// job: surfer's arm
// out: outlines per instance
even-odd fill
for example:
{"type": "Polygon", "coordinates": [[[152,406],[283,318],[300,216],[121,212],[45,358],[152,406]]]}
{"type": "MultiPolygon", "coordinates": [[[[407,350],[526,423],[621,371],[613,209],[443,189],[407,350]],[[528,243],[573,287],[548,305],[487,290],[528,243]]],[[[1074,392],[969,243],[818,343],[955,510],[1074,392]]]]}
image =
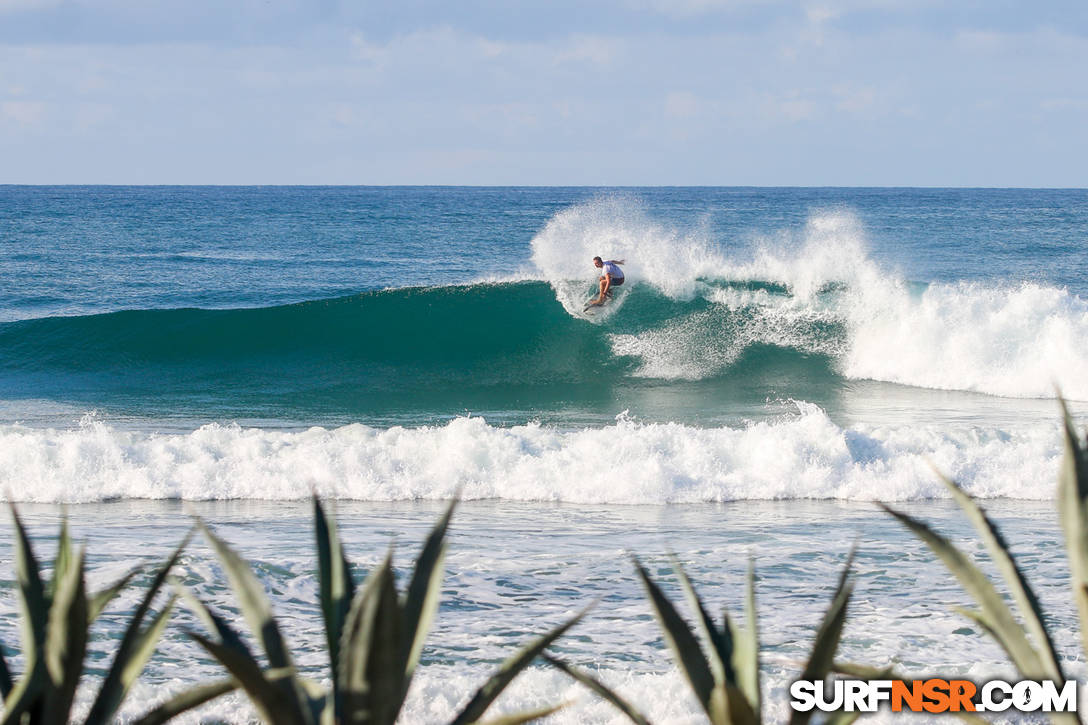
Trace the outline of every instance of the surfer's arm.
{"type": "Polygon", "coordinates": [[[610,263],[621,265],[625,264],[625,260],[609,260],[610,263]]]}

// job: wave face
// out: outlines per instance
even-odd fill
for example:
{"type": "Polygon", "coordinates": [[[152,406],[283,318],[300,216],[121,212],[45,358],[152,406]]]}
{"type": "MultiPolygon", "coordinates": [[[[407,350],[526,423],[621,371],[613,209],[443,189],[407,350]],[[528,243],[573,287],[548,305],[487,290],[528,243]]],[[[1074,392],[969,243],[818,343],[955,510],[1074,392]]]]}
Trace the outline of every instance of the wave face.
{"type": "Polygon", "coordinates": [[[816,405],[797,402],[793,414],[737,428],[703,428],[672,423],[640,423],[621,417],[612,425],[569,432],[540,424],[494,428],[478,417],[456,419],[442,426],[376,428],[360,424],[289,432],[209,424],[185,435],[126,432],[88,418],[76,429],[65,431],[8,426],[0,429],[0,489],[18,501],[87,502],[120,499],[305,499],[312,490],[325,497],[387,501],[447,498],[459,492],[464,498],[591,503],[642,504],[717,502],[764,499],[910,500],[945,497],[946,493],[932,470],[934,464],[978,497],[1052,498],[1062,442],[1056,423],[1012,430],[978,427],[838,426],[816,405]]]}
{"type": "Polygon", "coordinates": [[[555,303],[546,284],[530,282],[379,291],[350,297],[260,309],[206,310],[191,309],[127,311],[82,317],[37,319],[0,326],[0,367],[10,372],[71,374],[116,374],[126,385],[139,384],[144,377],[157,387],[191,381],[245,386],[247,380],[269,385],[349,383],[364,386],[491,385],[529,379],[545,382],[580,378],[585,364],[608,365],[609,348],[598,330],[570,318],[555,303]]]}
{"type": "Polygon", "coordinates": [[[850,380],[875,380],[920,387],[1016,397],[1050,397],[1057,382],[1069,398],[1088,401],[1088,303],[1063,289],[1039,284],[913,283],[879,267],[867,254],[864,233],[854,216],[841,212],[814,215],[798,238],[761,239],[741,258],[726,256],[700,229],[670,229],[648,218],[637,203],[621,198],[607,198],[561,210],[532,241],[531,265],[518,281],[377,291],[349,297],[257,309],[211,310],[141,310],[75,317],[28,320],[0,325],[0,396],[87,400],[102,405],[108,399],[175,402],[235,401],[248,410],[261,400],[284,406],[326,406],[351,411],[404,406],[425,398],[437,407],[483,409],[597,400],[607,388],[705,381],[714,389],[755,380],[777,395],[798,395],[788,384],[774,388],[765,381],[816,380],[829,389],[850,380]],[[587,318],[580,312],[595,283],[589,261],[594,254],[627,259],[627,284],[600,314],[587,318]]]}

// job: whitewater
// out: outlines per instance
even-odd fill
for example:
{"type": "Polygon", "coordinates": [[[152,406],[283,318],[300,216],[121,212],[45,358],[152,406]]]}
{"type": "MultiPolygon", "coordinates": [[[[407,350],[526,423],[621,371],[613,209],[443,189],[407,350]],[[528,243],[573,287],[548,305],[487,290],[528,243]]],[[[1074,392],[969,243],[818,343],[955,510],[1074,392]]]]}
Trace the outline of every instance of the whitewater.
{"type": "Polygon", "coordinates": [[[974,391],[1000,396],[1051,397],[1059,384],[1068,398],[1088,399],[1088,302],[1066,289],[1029,282],[977,283],[918,283],[882,268],[869,255],[863,226],[854,214],[846,211],[814,213],[794,238],[761,239],[747,259],[732,259],[715,250],[703,232],[679,233],[648,220],[639,207],[622,198],[610,198],[559,213],[532,242],[532,259],[570,314],[581,307],[580,261],[599,249],[609,256],[630,256],[629,280],[646,285],[671,300],[687,302],[697,308],[645,333],[611,335],[614,352],[639,358],[638,375],[660,378],[699,378],[723,373],[752,345],[768,345],[831,357],[835,371],[849,379],[885,381],[923,388],[974,391]],[[829,327],[838,334],[820,334],[829,327]]]}
{"type": "MultiPolygon", "coordinates": [[[[852,543],[858,542],[857,591],[843,638],[844,659],[915,673],[1012,678],[1003,654],[950,609],[970,603],[916,539],[875,506],[885,501],[932,523],[972,553],[979,548],[939,478],[947,475],[988,505],[1040,593],[1067,671],[1084,677],[1053,494],[1062,448],[1058,392],[1082,426],[1088,412],[1088,196],[1084,190],[0,187],[0,498],[17,503],[47,561],[63,504],[78,540],[86,543],[92,590],[137,565],[161,561],[199,515],[254,562],[306,676],[327,679],[316,594],[308,498],[317,493],[334,509],[359,578],[393,547],[401,577],[446,500],[458,496],[441,610],[403,721],[439,723],[518,645],[594,600],[605,602],[557,650],[619,690],[656,722],[698,722],[697,711],[656,630],[628,557],[637,553],[679,599],[666,554],[675,552],[715,610],[736,609],[749,557],[757,564],[767,720],[788,719],[784,700],[852,543]],[[628,282],[598,316],[581,314],[596,282],[591,257],[623,259],[628,282]]],[[[121,716],[127,722],[188,682],[220,674],[178,627],[169,631],[121,716]]],[[[570,700],[558,723],[615,723],[616,712],[542,665],[515,683],[494,714],[570,700]]],[[[177,575],[202,597],[227,613],[235,606],[211,552],[199,541],[187,550],[177,575]]],[[[253,721],[244,698],[228,695],[187,720],[253,721]]],[[[127,591],[91,649],[105,655],[139,594],[127,591]]],[[[18,638],[15,600],[0,596],[0,638],[8,649],[18,638]]],[[[0,565],[11,567],[11,530],[0,530],[0,565]]]]}
{"type": "Polygon", "coordinates": [[[640,423],[623,417],[613,425],[571,432],[537,424],[494,428],[482,418],[457,418],[442,426],[376,428],[359,424],[290,432],[208,424],[189,434],[159,434],[116,430],[88,417],[75,429],[63,431],[10,426],[0,430],[0,488],[17,501],[80,503],[128,499],[247,499],[300,500],[314,493],[327,498],[386,501],[453,498],[607,504],[713,503],[766,499],[913,500],[948,496],[934,470],[954,478],[969,492],[982,498],[1052,499],[1061,450],[1059,426],[1045,424],[1012,433],[1003,429],[890,426],[840,428],[814,405],[796,401],[796,414],[739,428],[699,428],[673,423],[640,423]],[[615,460],[607,477],[599,476],[601,450],[615,460]]]}

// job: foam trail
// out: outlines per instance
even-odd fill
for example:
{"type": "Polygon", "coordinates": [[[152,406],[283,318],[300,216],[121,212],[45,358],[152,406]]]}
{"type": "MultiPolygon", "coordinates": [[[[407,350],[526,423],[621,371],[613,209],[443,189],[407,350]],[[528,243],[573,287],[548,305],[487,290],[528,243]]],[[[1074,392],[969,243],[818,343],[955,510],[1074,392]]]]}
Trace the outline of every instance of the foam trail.
{"type": "Polygon", "coordinates": [[[86,502],[116,499],[302,499],[313,490],[326,497],[384,501],[447,498],[460,491],[465,498],[629,504],[654,504],[769,499],[911,500],[945,496],[930,467],[931,461],[979,497],[1051,498],[1053,481],[1061,451],[1057,427],[1048,425],[1014,431],[982,428],[837,427],[818,406],[798,402],[798,414],[741,428],[699,428],[676,424],[644,424],[625,419],[603,428],[567,431],[535,424],[505,428],[489,426],[482,418],[458,418],[441,427],[377,429],[362,425],[291,432],[208,425],[187,434],[165,435],[120,431],[94,420],[68,432],[8,426],[0,430],[0,489],[21,501],[86,502]],[[606,451],[610,475],[600,475],[606,451]]]}

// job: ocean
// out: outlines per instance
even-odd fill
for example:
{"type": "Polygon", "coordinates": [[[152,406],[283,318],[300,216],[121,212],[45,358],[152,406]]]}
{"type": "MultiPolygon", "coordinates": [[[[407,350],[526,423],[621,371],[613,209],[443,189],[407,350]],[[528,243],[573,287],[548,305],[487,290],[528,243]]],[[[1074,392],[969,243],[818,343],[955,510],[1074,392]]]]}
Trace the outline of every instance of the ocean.
{"type": "MultiPolygon", "coordinates": [[[[842,659],[914,673],[1015,678],[1001,651],[951,608],[970,602],[927,550],[873,503],[884,500],[932,523],[974,554],[983,552],[934,472],[949,475],[989,506],[1038,589],[1068,672],[1086,677],[1053,495],[1061,449],[1058,389],[1082,425],[1088,412],[1088,190],[765,188],[0,187],[0,492],[19,507],[43,553],[49,551],[63,509],[88,551],[93,589],[137,563],[162,560],[199,514],[256,565],[303,669],[318,681],[326,677],[308,499],[315,491],[335,508],[359,578],[394,544],[402,573],[448,497],[460,495],[440,612],[402,721],[441,722],[520,644],[596,599],[598,608],[555,649],[625,694],[655,722],[701,721],[654,623],[629,557],[638,554],[678,597],[667,554],[676,553],[714,610],[740,611],[748,558],[756,564],[768,720],[788,719],[787,696],[852,543],[858,543],[857,586],[842,644],[842,659]],[[627,282],[598,314],[581,312],[596,285],[595,256],[623,260],[627,282]]],[[[188,683],[220,672],[181,631],[193,617],[182,611],[124,708],[129,719],[188,683]]],[[[572,701],[554,723],[622,722],[622,716],[554,671],[538,665],[516,682],[494,712],[572,701]]],[[[198,593],[229,612],[230,592],[205,543],[197,542],[182,561],[181,575],[198,593]]],[[[0,533],[0,639],[10,657],[18,640],[10,527],[0,533]]],[[[139,591],[133,589],[103,622],[91,667],[97,674],[139,591]]],[[[253,716],[243,697],[227,696],[189,719],[244,721],[253,716]]]]}

